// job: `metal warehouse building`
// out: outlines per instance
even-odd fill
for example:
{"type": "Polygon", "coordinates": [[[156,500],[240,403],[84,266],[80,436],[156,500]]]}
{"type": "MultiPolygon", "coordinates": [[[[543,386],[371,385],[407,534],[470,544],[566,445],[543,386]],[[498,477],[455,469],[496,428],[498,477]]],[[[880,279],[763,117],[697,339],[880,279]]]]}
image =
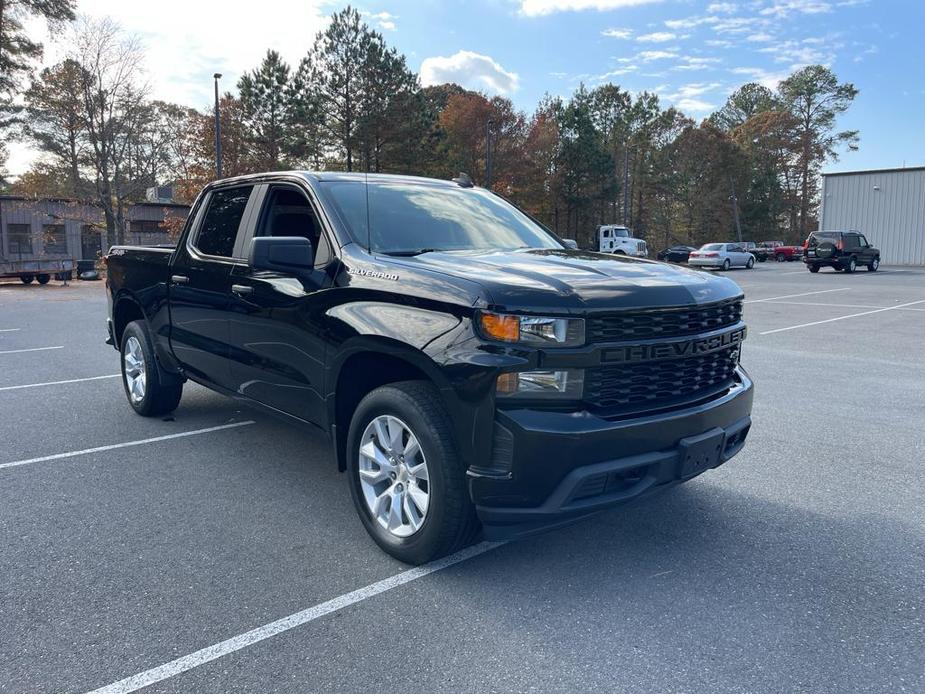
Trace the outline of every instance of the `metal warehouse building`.
{"type": "Polygon", "coordinates": [[[820,230],[856,230],[862,232],[871,244],[880,249],[883,264],[925,265],[925,167],[875,170],[823,174],[822,203],[820,218],[820,230]]]}

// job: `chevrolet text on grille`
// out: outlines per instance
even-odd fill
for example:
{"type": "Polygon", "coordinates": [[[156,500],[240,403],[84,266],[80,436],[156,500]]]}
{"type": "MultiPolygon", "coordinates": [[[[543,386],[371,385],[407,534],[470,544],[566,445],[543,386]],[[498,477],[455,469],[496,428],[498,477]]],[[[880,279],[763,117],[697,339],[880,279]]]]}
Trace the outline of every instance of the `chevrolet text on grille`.
{"type": "Polygon", "coordinates": [[[746,336],[747,328],[742,328],[701,339],[691,339],[651,344],[645,344],[625,345],[605,350],[603,354],[603,362],[636,362],[653,361],[706,354],[724,349],[742,342],[746,336]]]}

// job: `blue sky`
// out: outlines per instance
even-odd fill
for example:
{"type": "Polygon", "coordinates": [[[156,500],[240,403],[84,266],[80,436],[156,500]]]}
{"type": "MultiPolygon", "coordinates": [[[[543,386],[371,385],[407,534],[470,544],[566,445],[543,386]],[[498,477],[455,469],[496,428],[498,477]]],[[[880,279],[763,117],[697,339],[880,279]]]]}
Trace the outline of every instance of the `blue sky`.
{"type": "MultiPolygon", "coordinates": [[[[920,76],[925,56],[921,32],[925,22],[925,2],[907,0],[465,0],[369,0],[353,3],[390,43],[406,54],[411,68],[420,71],[424,84],[452,80],[471,88],[511,98],[517,106],[529,113],[545,92],[566,97],[582,82],[591,87],[609,81],[635,92],[649,89],[697,120],[710,114],[736,87],[750,80],[772,86],[791,71],[809,63],[824,63],[860,89],[860,95],[838,126],[861,130],[860,150],[845,154],[827,170],[925,165],[925,138],[922,134],[925,109],[925,80],[920,76]]],[[[262,0],[259,11],[234,12],[234,3],[194,2],[171,0],[143,4],[118,0],[78,0],[79,10],[92,16],[111,15],[129,31],[138,34],[148,49],[148,73],[153,95],[202,108],[210,102],[212,72],[223,71],[225,88],[231,88],[242,71],[255,66],[266,49],[274,46],[289,62],[297,63],[330,13],[346,4],[327,0],[262,0]]],[[[17,174],[35,155],[18,146],[9,167],[17,174]]],[[[55,60],[64,49],[65,37],[48,37],[47,63],[55,60]]]]}

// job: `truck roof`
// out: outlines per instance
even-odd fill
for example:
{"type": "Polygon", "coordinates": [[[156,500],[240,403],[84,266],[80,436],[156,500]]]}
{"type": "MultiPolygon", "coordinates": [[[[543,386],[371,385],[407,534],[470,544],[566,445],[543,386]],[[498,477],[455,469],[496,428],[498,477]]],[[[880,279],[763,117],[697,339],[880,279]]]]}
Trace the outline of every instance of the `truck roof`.
{"type": "Polygon", "coordinates": [[[400,182],[437,185],[453,188],[459,187],[457,183],[447,180],[407,175],[357,172],[297,170],[286,170],[282,171],[263,172],[216,180],[212,185],[220,183],[266,179],[278,176],[296,176],[317,181],[365,181],[400,182]]]}

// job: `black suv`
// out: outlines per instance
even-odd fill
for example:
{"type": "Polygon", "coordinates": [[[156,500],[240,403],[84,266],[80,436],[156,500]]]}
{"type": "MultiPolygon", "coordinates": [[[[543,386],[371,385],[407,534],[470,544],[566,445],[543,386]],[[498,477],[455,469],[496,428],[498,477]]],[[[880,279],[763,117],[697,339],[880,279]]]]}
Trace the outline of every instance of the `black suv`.
{"type": "Polygon", "coordinates": [[[854,272],[858,266],[865,265],[870,272],[878,270],[880,259],[880,251],[868,243],[864,235],[856,231],[818,231],[810,234],[804,245],[803,261],[811,272],[815,273],[823,266],[831,266],[837,271],[854,272]]]}

